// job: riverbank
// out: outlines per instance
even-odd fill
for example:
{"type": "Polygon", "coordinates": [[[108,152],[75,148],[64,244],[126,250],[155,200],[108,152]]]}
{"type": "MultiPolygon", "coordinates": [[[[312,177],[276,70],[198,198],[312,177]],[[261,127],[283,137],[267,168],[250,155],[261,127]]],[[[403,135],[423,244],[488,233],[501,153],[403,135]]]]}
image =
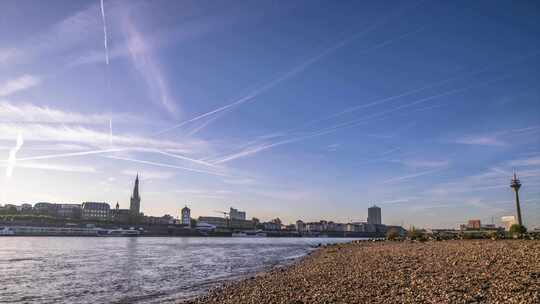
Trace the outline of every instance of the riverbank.
{"type": "Polygon", "coordinates": [[[238,282],[234,282],[212,290],[206,295],[184,303],[196,304],[225,303],[237,304],[242,303],[442,303],[540,303],[540,241],[504,240],[499,241],[483,240],[450,241],[418,243],[404,242],[365,242],[328,246],[316,251],[290,266],[272,270],[238,282]]]}

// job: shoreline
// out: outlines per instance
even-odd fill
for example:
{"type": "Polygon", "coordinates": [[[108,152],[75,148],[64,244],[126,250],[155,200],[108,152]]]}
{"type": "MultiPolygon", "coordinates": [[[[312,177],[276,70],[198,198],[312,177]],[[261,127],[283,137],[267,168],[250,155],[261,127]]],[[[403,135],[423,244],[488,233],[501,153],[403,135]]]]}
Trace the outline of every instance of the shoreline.
{"type": "Polygon", "coordinates": [[[540,303],[540,241],[522,240],[454,240],[437,242],[379,242],[363,241],[323,246],[300,257],[288,265],[277,266],[242,279],[223,283],[197,298],[177,302],[186,304],[233,303],[436,303],[540,303]]]}

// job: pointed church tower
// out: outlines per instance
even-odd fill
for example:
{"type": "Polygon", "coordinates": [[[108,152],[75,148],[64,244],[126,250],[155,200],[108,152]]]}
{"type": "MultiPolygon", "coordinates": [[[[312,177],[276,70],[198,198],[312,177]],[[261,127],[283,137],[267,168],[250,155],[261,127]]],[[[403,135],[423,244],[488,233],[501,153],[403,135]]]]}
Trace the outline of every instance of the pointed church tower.
{"type": "Polygon", "coordinates": [[[132,217],[136,217],[139,216],[140,212],[140,203],[141,199],[139,195],[139,179],[138,174],[137,174],[133,191],[133,195],[131,196],[130,203],[130,213],[132,217]]]}

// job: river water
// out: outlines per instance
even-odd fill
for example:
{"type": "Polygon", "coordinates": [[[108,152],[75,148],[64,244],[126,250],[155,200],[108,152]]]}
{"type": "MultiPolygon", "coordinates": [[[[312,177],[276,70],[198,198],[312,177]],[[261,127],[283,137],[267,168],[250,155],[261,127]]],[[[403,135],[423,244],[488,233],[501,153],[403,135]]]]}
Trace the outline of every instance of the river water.
{"type": "Polygon", "coordinates": [[[317,244],[347,242],[352,239],[336,238],[192,238],[143,237],[135,238],[17,237],[0,237],[0,303],[169,303],[193,297],[224,281],[238,278],[267,269],[272,266],[287,263],[306,254],[317,244]]]}

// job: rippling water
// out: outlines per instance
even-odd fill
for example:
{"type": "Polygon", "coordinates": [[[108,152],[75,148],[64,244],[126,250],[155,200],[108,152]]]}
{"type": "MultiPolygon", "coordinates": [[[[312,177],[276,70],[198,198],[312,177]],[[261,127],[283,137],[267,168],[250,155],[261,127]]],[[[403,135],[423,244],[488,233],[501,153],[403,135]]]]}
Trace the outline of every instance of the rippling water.
{"type": "Polygon", "coordinates": [[[309,252],[312,246],[321,243],[333,243],[350,241],[350,239],[319,238],[315,239],[301,238],[110,238],[39,237],[1,237],[0,242],[0,303],[165,303],[192,297],[202,293],[215,284],[262,270],[273,265],[286,263],[309,252]]]}

